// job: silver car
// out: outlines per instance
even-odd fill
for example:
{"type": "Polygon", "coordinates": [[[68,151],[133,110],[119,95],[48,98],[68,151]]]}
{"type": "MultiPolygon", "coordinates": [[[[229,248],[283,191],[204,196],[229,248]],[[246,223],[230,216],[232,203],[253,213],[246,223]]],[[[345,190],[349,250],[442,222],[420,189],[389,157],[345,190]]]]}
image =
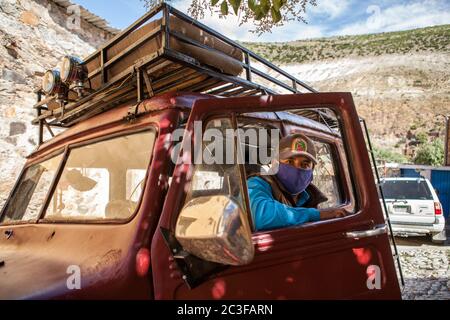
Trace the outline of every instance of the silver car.
{"type": "Polygon", "coordinates": [[[394,234],[407,236],[410,235],[430,235],[433,242],[443,243],[446,239],[445,230],[445,220],[441,203],[430,181],[425,178],[421,177],[419,178],[385,178],[381,180],[383,193],[391,222],[394,234]]]}

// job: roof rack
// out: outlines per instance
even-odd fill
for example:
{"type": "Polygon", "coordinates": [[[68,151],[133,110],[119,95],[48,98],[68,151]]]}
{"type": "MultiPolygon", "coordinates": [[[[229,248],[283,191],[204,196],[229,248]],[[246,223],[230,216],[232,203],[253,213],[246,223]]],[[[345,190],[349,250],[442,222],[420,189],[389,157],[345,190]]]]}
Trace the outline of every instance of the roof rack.
{"type": "Polygon", "coordinates": [[[99,85],[96,89],[91,88],[86,96],[66,99],[70,101],[61,101],[55,96],[44,97],[42,90],[37,91],[38,100],[34,107],[37,111],[37,116],[31,123],[40,126],[40,143],[42,139],[43,127],[58,127],[67,128],[87,118],[129,101],[139,102],[155,95],[172,91],[182,91],[204,93],[225,97],[246,96],[268,94],[317,92],[316,90],[234,41],[222,35],[167,4],[163,3],[150,11],[87,58],[82,63],[86,65],[98,61],[98,67],[89,71],[87,82],[91,85],[91,81],[98,81],[99,85]],[[173,39],[185,44],[214,53],[217,49],[188,37],[172,28],[171,23],[173,16],[218,39],[235,50],[241,50],[243,57],[243,61],[232,58],[233,62],[243,68],[239,75],[230,75],[199,61],[195,58],[177,50],[171,46],[173,39]],[[126,66],[121,73],[111,75],[111,70],[141,48],[145,43],[160,36],[160,46],[153,52],[147,52],[141,58],[126,66]],[[138,31],[156,19],[160,19],[161,23],[141,36],[138,40],[130,43],[112,57],[108,57],[109,50],[120,43],[124,43],[131,34],[138,31]],[[54,106],[56,101],[56,107],[49,108],[50,103],[54,106]]]}

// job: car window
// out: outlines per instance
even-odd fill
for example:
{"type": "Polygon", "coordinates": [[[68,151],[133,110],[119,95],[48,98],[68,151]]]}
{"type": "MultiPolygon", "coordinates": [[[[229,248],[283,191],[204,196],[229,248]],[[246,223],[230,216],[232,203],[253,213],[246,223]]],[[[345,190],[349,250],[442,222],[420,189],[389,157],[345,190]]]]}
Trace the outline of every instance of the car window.
{"type": "Polygon", "coordinates": [[[242,119],[238,124],[239,128],[240,146],[242,153],[247,177],[258,174],[265,173],[270,169],[268,164],[270,164],[272,155],[275,155],[276,147],[271,145],[275,142],[278,142],[281,137],[281,133],[279,128],[273,125],[273,123],[269,124],[264,122],[259,123],[244,121],[247,119],[242,119]]]}
{"type": "MultiPolygon", "coordinates": [[[[312,186],[308,188],[309,198],[311,200],[305,203],[304,207],[311,207],[319,209],[337,208],[344,203],[350,211],[354,211],[354,198],[350,188],[352,188],[350,178],[345,172],[339,172],[338,168],[347,166],[346,160],[342,158],[344,152],[339,152],[341,145],[334,145],[334,139],[329,141],[327,137],[317,135],[309,129],[297,126],[288,122],[284,123],[286,131],[292,134],[298,133],[305,134],[314,144],[316,152],[316,158],[318,162],[314,168],[312,186]],[[347,182],[349,189],[347,200],[344,188],[347,182]]],[[[243,129],[240,140],[243,145],[243,151],[247,179],[254,176],[259,176],[267,182],[272,183],[274,178],[270,178],[273,174],[275,168],[272,161],[267,170],[263,168],[267,166],[261,164],[260,154],[271,155],[277,156],[277,147],[274,143],[278,143],[281,137],[281,130],[278,130],[278,135],[270,130],[274,128],[268,124],[276,121],[258,123],[253,119],[242,119],[239,123],[239,128],[243,129]],[[253,138],[253,143],[249,141],[248,137],[252,137],[251,130],[258,132],[252,136],[257,136],[258,139],[253,138]],[[261,140],[259,134],[265,130],[268,138],[261,140]],[[276,137],[276,141],[272,141],[272,137],[276,137]]],[[[279,190],[271,186],[272,194],[273,198],[285,204],[289,199],[280,197],[279,190]]],[[[257,114],[266,119],[270,118],[264,113],[257,114]]],[[[281,184],[275,177],[275,183],[281,184]]],[[[254,217],[257,212],[252,212],[254,217]]]]}
{"type": "Polygon", "coordinates": [[[62,173],[46,212],[45,219],[52,220],[91,220],[114,219],[128,219],[134,212],[143,189],[144,177],[149,164],[155,138],[154,130],[123,136],[76,148],[71,149],[62,173]]]}
{"type": "Polygon", "coordinates": [[[342,203],[341,195],[339,185],[337,179],[335,167],[337,160],[333,158],[332,149],[331,145],[328,143],[319,141],[313,139],[316,149],[316,157],[318,162],[314,170],[313,184],[326,196],[328,200],[318,205],[318,208],[328,208],[335,207],[342,203]]]}
{"type": "Polygon", "coordinates": [[[432,194],[425,180],[384,180],[382,184],[383,195],[385,199],[398,199],[421,200],[433,200],[432,194]]]}
{"type": "MultiPolygon", "coordinates": [[[[316,148],[318,164],[316,166],[314,170],[314,176],[313,183],[327,198],[328,200],[318,205],[318,208],[328,208],[335,207],[342,203],[341,194],[336,174],[335,167],[337,160],[333,158],[332,149],[331,144],[312,138],[316,148]]],[[[252,175],[259,174],[262,166],[258,158],[262,148],[264,148],[264,154],[270,155],[274,150],[270,147],[271,138],[266,139],[262,144],[257,138],[258,144],[253,144],[249,143],[244,139],[251,135],[246,132],[253,130],[266,130],[271,135],[279,133],[277,130],[271,132],[274,128],[268,125],[254,124],[255,123],[247,124],[243,121],[238,125],[243,129],[242,136],[247,135],[241,139],[243,143],[242,149],[244,150],[245,164],[247,177],[252,175]],[[257,160],[255,164],[250,162],[253,158],[257,160]]]]}
{"type": "Polygon", "coordinates": [[[238,201],[241,207],[245,209],[240,178],[239,168],[236,164],[236,154],[234,151],[227,154],[226,150],[231,147],[234,150],[234,135],[229,132],[232,128],[231,120],[226,118],[221,119],[210,120],[205,128],[204,140],[202,142],[202,162],[195,165],[192,179],[185,202],[187,203],[194,198],[198,198],[211,195],[226,195],[231,197],[238,201]]]}
{"type": "Polygon", "coordinates": [[[32,165],[25,170],[14,192],[6,205],[3,218],[1,222],[5,223],[13,221],[31,221],[37,219],[40,212],[43,206],[45,199],[60,163],[62,158],[62,154],[37,164],[32,165]]]}

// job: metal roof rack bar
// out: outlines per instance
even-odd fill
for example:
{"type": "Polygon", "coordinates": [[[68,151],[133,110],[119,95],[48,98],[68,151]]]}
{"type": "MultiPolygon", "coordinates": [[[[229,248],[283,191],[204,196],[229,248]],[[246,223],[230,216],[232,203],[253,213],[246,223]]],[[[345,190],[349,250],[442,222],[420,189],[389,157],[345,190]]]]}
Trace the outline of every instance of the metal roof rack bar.
{"type": "Polygon", "coordinates": [[[222,35],[165,3],[163,3],[147,13],[83,61],[85,65],[95,59],[99,59],[99,66],[88,74],[89,84],[93,78],[99,79],[97,87],[90,87],[86,95],[75,100],[63,103],[59,106],[47,107],[52,101],[56,101],[56,97],[41,97],[36,104],[37,116],[31,123],[42,126],[46,123],[50,126],[68,127],[84,119],[109,109],[115,106],[133,99],[139,100],[170,91],[182,91],[198,92],[227,97],[266,94],[278,94],[286,91],[294,93],[300,93],[298,89],[303,89],[309,92],[318,92],[311,87],[234,41],[222,35]],[[243,67],[243,74],[238,76],[228,75],[207,65],[203,64],[193,57],[176,50],[170,46],[171,37],[183,43],[202,49],[217,53],[216,49],[194,40],[172,29],[170,23],[172,15],[196,27],[231,46],[243,52],[243,62],[231,57],[235,63],[243,67]],[[122,70],[117,74],[111,74],[110,70],[117,63],[128,56],[159,35],[161,35],[161,44],[157,50],[150,52],[122,70]],[[112,57],[108,57],[109,49],[116,45],[145,24],[156,18],[161,20],[161,24],[157,24],[154,28],[112,57]],[[261,71],[251,65],[256,62],[265,67],[270,73],[261,71]]]}
{"type": "Polygon", "coordinates": [[[247,57],[249,56],[260,62],[265,65],[301,86],[311,92],[317,92],[314,88],[299,80],[294,77],[265,59],[259,56],[255,53],[244,47],[238,43],[226,37],[212,29],[186,15],[180,11],[166,4],[163,4],[168,7],[169,12],[182,19],[188,22],[213,35],[226,43],[238,48],[244,52],[247,57]]]}

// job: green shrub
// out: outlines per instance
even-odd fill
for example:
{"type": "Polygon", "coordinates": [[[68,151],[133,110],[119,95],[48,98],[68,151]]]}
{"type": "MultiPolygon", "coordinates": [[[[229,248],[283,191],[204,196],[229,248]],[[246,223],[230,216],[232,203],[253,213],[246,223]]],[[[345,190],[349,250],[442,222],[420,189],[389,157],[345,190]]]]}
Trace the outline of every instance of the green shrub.
{"type": "Polygon", "coordinates": [[[439,166],[443,165],[444,161],[444,143],[442,139],[437,139],[430,143],[422,144],[417,151],[414,159],[414,163],[424,165],[439,166]]]}
{"type": "Polygon", "coordinates": [[[424,144],[428,142],[428,134],[422,131],[416,134],[416,138],[419,143],[420,144],[424,144]]]}
{"type": "Polygon", "coordinates": [[[389,149],[380,148],[374,147],[374,153],[376,161],[382,161],[398,163],[407,163],[409,162],[407,157],[400,153],[389,149]]]}

